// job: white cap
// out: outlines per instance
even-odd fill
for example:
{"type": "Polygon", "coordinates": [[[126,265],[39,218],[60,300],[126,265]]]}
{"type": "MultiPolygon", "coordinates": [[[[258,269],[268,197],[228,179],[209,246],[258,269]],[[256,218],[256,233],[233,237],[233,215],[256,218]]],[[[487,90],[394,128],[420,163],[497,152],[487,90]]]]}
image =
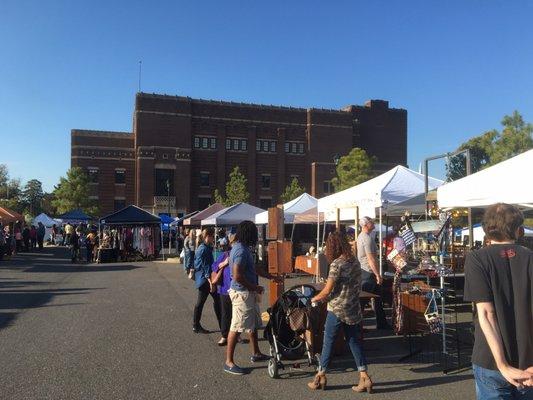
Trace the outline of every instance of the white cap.
{"type": "Polygon", "coordinates": [[[373,219],[367,216],[365,216],[359,219],[359,226],[362,228],[368,224],[369,223],[373,222],[373,219]]]}

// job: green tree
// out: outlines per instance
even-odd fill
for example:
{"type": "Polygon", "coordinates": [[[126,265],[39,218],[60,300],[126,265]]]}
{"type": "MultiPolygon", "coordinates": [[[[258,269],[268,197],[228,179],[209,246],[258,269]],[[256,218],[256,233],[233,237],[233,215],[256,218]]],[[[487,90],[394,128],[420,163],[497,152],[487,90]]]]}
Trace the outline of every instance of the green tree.
{"type": "MultiPolygon", "coordinates": [[[[504,116],[501,122],[503,127],[502,131],[492,130],[470,139],[466,142],[459,146],[458,150],[470,149],[472,173],[487,167],[498,163],[533,148],[533,125],[525,122],[518,111],[514,111],[512,115],[508,115],[504,116]]],[[[466,169],[465,156],[461,154],[450,159],[446,167],[448,180],[455,180],[466,176],[466,169]]]]}
{"type": "Polygon", "coordinates": [[[42,201],[44,197],[44,193],[42,187],[42,183],[36,179],[32,179],[26,183],[22,192],[21,200],[22,200],[26,212],[33,216],[39,215],[42,211],[42,201]]]}
{"type": "Polygon", "coordinates": [[[345,156],[341,157],[337,166],[336,169],[337,176],[331,180],[336,192],[340,191],[364,182],[375,176],[373,169],[374,163],[378,160],[374,157],[368,155],[362,148],[354,148],[345,156]]]}
{"type": "Polygon", "coordinates": [[[17,178],[13,179],[10,178],[8,168],[5,164],[0,164],[0,206],[8,208],[17,212],[22,213],[24,208],[21,199],[21,186],[20,179],[17,178]]]}
{"type": "Polygon", "coordinates": [[[67,171],[66,178],[61,176],[59,183],[55,186],[53,194],[54,198],[51,203],[57,210],[59,214],[75,209],[81,209],[89,215],[98,215],[98,208],[97,203],[89,198],[90,192],[89,177],[81,167],[74,167],[67,171]]]}
{"type": "MultiPolygon", "coordinates": [[[[472,173],[476,172],[490,164],[493,144],[499,133],[495,130],[492,130],[470,139],[459,147],[457,151],[470,150],[471,167],[472,173]]],[[[450,158],[446,164],[447,178],[449,182],[466,176],[466,156],[462,153],[450,158]]]]}
{"type": "Polygon", "coordinates": [[[533,125],[530,123],[525,123],[521,115],[515,110],[512,115],[505,115],[501,123],[503,127],[502,131],[495,143],[491,156],[491,166],[505,160],[513,157],[529,149],[533,148],[533,125]]]}
{"type": "Polygon", "coordinates": [[[58,215],[56,207],[53,206],[52,203],[55,198],[54,194],[52,193],[44,193],[41,205],[42,205],[42,212],[43,212],[50,216],[58,215]]]}
{"type": "Polygon", "coordinates": [[[287,185],[284,191],[280,197],[280,201],[283,203],[289,202],[290,201],[305,193],[305,188],[301,187],[297,178],[295,177],[294,177],[289,185],[287,185]]]}
{"type": "Polygon", "coordinates": [[[241,202],[248,202],[250,195],[247,189],[247,180],[240,170],[237,165],[232,171],[229,176],[229,180],[226,184],[225,189],[225,197],[216,189],[214,193],[214,198],[216,202],[223,204],[228,207],[241,202]]]}

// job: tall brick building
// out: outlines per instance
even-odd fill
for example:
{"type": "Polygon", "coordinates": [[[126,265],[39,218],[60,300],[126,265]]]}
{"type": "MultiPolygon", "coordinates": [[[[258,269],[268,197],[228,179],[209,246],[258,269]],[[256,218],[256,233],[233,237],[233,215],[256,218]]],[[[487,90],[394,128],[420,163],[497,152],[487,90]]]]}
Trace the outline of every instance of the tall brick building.
{"type": "Polygon", "coordinates": [[[175,215],[206,207],[210,203],[215,189],[223,191],[229,174],[237,164],[247,178],[252,203],[263,208],[278,202],[281,193],[294,176],[314,197],[322,197],[331,191],[331,180],[335,175],[333,156],[347,154],[352,147],[360,147],[378,158],[377,170],[384,171],[398,164],[406,165],[407,151],[407,110],[389,108],[387,101],[370,100],[363,106],[350,105],[340,110],[308,109],[194,99],[185,97],[137,93],[133,118],[133,132],[119,132],[72,130],[71,165],[86,168],[91,179],[92,197],[97,198],[103,215],[132,203],[156,213],[166,213],[170,205],[171,214],[175,215]]]}

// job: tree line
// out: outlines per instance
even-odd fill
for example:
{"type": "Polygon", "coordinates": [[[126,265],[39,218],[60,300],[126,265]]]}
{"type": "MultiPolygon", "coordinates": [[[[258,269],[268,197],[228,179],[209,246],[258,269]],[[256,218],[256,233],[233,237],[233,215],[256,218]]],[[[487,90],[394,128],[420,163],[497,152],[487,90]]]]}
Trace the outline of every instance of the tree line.
{"type": "Polygon", "coordinates": [[[36,179],[32,179],[28,181],[23,185],[19,178],[11,178],[9,172],[8,167],[4,164],[0,164],[0,207],[6,207],[19,213],[30,219],[44,212],[49,215],[55,216],[77,208],[81,209],[90,215],[98,215],[98,207],[95,201],[90,199],[90,193],[89,178],[85,171],[81,168],[77,167],[69,169],[65,177],[61,177],[58,183],[52,192],[48,193],[43,190],[42,182],[36,179]]]}

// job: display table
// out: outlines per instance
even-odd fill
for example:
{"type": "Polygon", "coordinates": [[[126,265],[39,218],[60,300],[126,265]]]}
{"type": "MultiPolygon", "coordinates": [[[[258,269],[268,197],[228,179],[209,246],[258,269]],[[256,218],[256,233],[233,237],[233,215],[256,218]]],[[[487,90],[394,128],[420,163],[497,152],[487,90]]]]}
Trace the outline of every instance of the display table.
{"type": "Polygon", "coordinates": [[[98,249],[97,259],[99,263],[106,263],[117,262],[118,260],[118,251],[117,249],[105,248],[100,248],[102,249],[98,249]]]}
{"type": "Polygon", "coordinates": [[[313,275],[317,275],[317,270],[318,262],[317,258],[313,256],[308,256],[302,255],[296,257],[295,262],[295,270],[301,271],[308,274],[313,275]]]}

